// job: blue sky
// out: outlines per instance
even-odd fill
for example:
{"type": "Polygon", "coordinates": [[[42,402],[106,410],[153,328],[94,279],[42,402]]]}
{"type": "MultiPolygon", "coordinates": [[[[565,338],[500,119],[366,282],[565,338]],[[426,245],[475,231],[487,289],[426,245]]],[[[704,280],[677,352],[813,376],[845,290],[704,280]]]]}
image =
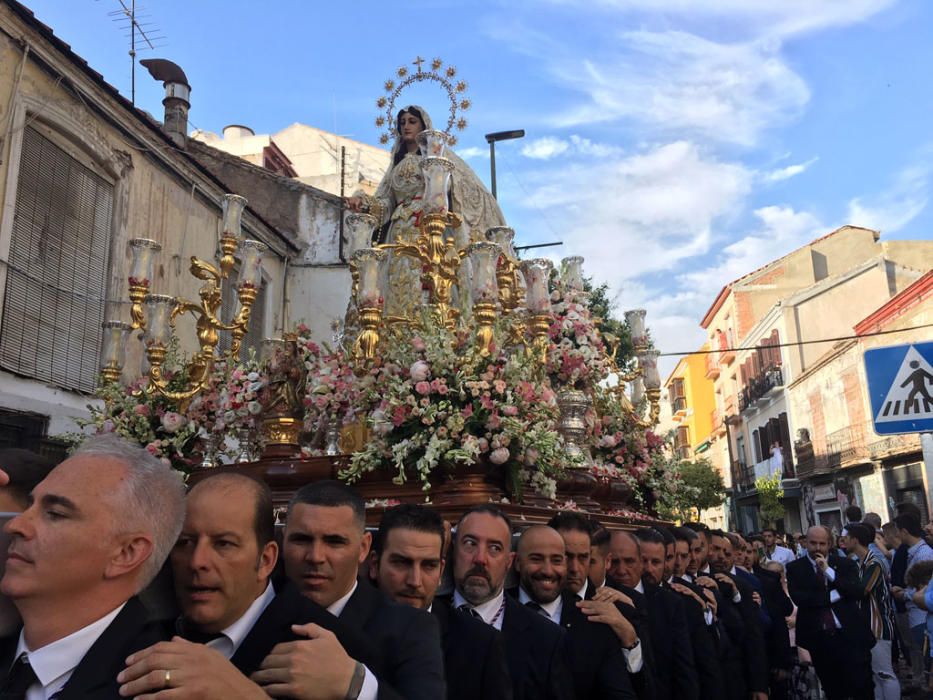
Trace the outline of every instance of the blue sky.
{"type": "MultiPolygon", "coordinates": [[[[698,321],[723,284],[847,222],[880,229],[884,238],[932,239],[933,217],[929,205],[933,172],[933,41],[933,2],[915,0],[556,0],[453,3],[440,0],[400,3],[140,0],[167,40],[167,47],[138,56],[169,58],[183,67],[192,85],[191,126],[216,132],[229,122],[249,125],[258,133],[275,132],[298,120],[376,145],[375,101],[396,68],[419,55],[452,63],[469,83],[470,124],[457,149],[488,180],[487,132],[524,127],[527,138],[497,146],[499,200],[521,244],[564,240],[557,256],[583,254],[588,274],[611,285],[619,309],[646,306],[657,343],[663,351],[689,350],[704,340],[698,321]]],[[[124,94],[130,95],[128,42],[106,14],[119,7],[117,0],[31,0],[27,6],[124,94]]],[[[161,116],[162,87],[138,67],[136,105],[161,116]]],[[[418,88],[410,97],[436,115],[446,110],[442,93],[418,88]]]]}

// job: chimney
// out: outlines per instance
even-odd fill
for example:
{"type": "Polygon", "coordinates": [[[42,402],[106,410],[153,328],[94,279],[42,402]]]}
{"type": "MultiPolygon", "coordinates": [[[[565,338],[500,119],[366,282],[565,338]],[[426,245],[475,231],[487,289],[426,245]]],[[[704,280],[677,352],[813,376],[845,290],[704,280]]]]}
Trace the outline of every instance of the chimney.
{"type": "Polygon", "coordinates": [[[224,127],[223,130],[223,137],[225,141],[230,140],[237,140],[250,137],[255,136],[255,132],[249,127],[242,125],[232,124],[224,127]]]}
{"type": "Polygon", "coordinates": [[[163,59],[145,59],[140,61],[154,79],[162,81],[165,89],[165,96],[163,103],[165,109],[163,128],[167,135],[181,148],[185,148],[187,141],[188,112],[190,107],[190,94],[191,88],[183,71],[176,63],[163,59]]]}

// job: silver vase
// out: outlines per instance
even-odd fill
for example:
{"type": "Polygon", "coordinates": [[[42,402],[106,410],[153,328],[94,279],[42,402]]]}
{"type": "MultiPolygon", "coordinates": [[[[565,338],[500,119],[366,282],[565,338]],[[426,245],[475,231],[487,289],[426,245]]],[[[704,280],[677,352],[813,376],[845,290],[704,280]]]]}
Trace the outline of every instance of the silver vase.
{"type": "Polygon", "coordinates": [[[334,456],[339,454],[340,421],[335,418],[331,418],[328,423],[325,438],[325,454],[329,456],[334,456]]]}
{"type": "Polygon", "coordinates": [[[582,445],[586,436],[586,425],[585,418],[587,410],[592,406],[592,400],[588,393],[574,389],[563,389],[557,393],[557,402],[561,415],[559,427],[559,431],[564,440],[564,449],[567,456],[578,462],[579,468],[589,468],[592,464],[592,457],[588,446],[582,445]]]}

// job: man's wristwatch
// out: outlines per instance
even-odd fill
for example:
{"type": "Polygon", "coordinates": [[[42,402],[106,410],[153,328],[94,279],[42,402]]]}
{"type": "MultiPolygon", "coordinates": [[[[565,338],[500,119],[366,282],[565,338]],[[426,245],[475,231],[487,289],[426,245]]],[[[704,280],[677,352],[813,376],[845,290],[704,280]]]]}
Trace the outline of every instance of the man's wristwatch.
{"type": "Polygon", "coordinates": [[[364,665],[360,662],[356,662],[356,665],[344,700],[357,700],[362,690],[365,679],[366,671],[364,665]]]}

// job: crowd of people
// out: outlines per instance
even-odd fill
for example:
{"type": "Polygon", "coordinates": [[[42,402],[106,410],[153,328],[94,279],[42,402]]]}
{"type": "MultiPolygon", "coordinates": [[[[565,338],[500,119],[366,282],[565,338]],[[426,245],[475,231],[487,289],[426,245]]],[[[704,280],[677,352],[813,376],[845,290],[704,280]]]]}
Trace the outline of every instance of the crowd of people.
{"type": "Polygon", "coordinates": [[[495,504],[474,505],[452,524],[427,505],[403,504],[386,510],[376,531],[367,530],[364,503],[354,489],[333,480],[306,484],[292,498],[278,534],[269,487],[242,474],[217,472],[186,490],[179,475],[147,452],[111,434],[93,437],[55,468],[0,451],[10,484],[0,489],[0,501],[12,515],[3,529],[11,541],[0,589],[18,613],[0,638],[0,698],[71,700],[77,698],[402,698],[424,700],[479,698],[529,700],[784,698],[896,698],[901,694],[892,659],[899,654],[910,660],[916,682],[924,677],[924,641],[933,595],[925,590],[933,571],[933,551],[924,541],[918,513],[906,505],[892,524],[854,511],[839,543],[827,528],[816,526],[784,547],[773,529],[748,537],[695,524],[611,532],[585,514],[568,511],[520,530],[495,504]]]}

